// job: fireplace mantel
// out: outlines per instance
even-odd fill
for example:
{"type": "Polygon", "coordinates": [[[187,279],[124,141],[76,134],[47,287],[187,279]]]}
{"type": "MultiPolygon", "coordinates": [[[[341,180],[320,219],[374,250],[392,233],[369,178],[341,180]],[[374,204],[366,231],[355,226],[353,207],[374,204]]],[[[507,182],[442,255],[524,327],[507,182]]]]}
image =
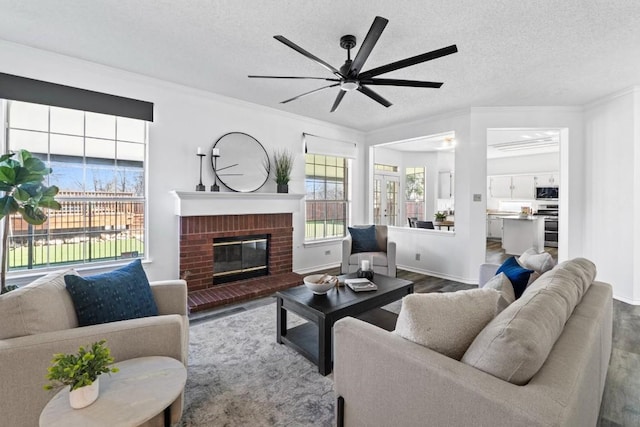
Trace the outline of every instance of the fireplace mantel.
{"type": "Polygon", "coordinates": [[[191,216],[223,215],[263,214],[286,213],[300,212],[300,202],[305,196],[304,194],[284,193],[249,193],[227,192],[209,192],[181,191],[173,190],[172,194],[175,198],[175,214],[182,217],[191,216]]]}

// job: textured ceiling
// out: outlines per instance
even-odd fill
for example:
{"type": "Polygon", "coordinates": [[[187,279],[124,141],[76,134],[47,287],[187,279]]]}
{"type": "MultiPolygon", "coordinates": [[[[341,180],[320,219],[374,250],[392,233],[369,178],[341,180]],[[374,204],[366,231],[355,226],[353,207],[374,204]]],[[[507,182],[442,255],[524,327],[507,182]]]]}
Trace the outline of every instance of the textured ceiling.
{"type": "Polygon", "coordinates": [[[580,105],[640,83],[640,0],[435,1],[414,0],[398,1],[236,0],[139,0],[133,1],[111,0],[94,1],[80,0],[0,0],[0,39],[15,42],[127,70],[361,130],[368,131],[449,111],[478,106],[580,105]],[[321,86],[324,82],[247,79],[248,74],[332,77],[326,70],[273,39],[274,34],[283,36],[338,68],[346,58],[346,51],[339,47],[340,36],[353,33],[361,42],[377,14],[390,20],[363,70],[457,43],[458,53],[378,77],[439,81],[445,82],[441,89],[377,87],[377,91],[395,105],[385,108],[358,92],[347,93],[336,113],[329,112],[338,90],[334,87],[283,105],[281,101],[321,86]]]}

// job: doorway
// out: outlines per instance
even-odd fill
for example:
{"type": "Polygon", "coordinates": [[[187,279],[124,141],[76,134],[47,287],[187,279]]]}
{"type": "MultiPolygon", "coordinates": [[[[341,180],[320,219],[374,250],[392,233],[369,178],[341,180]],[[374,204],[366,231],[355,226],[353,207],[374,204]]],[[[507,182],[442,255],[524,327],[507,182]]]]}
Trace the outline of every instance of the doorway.
{"type": "Polygon", "coordinates": [[[373,187],[373,208],[374,224],[379,225],[399,226],[399,199],[400,183],[399,176],[395,175],[389,175],[381,173],[375,173],[373,187]]]}
{"type": "Polygon", "coordinates": [[[563,196],[560,179],[560,140],[567,137],[566,129],[552,128],[488,128],[487,133],[487,218],[486,235],[487,239],[486,256],[487,262],[508,255],[517,255],[532,246],[531,241],[535,242],[538,250],[556,254],[559,240],[559,229],[560,201],[563,196]],[[519,229],[512,220],[507,225],[505,219],[514,215],[526,217],[545,225],[537,229],[535,236],[515,237],[512,230],[519,229]],[[521,251],[522,245],[529,246],[521,251]]]}

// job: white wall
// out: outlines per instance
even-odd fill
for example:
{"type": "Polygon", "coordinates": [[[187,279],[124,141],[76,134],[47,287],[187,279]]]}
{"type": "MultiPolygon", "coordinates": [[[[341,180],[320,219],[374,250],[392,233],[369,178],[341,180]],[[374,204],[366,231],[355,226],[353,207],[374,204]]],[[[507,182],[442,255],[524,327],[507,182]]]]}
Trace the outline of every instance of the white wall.
{"type": "MultiPolygon", "coordinates": [[[[0,72],[7,73],[153,102],[155,106],[155,120],[149,127],[148,172],[148,254],[150,262],[144,265],[151,280],[179,277],[179,222],[174,213],[174,200],[169,192],[174,189],[192,191],[198,182],[198,159],[195,153],[198,146],[209,148],[223,134],[233,131],[245,132],[260,141],[270,153],[275,148],[288,147],[297,153],[292,180],[289,185],[290,192],[304,193],[304,161],[301,134],[305,132],[358,144],[359,158],[364,158],[362,133],[349,129],[166,82],[11,43],[0,41],[0,72]]],[[[294,270],[302,270],[323,265],[336,265],[340,260],[340,248],[338,243],[325,246],[304,247],[304,210],[302,201],[300,212],[294,215],[294,270]]],[[[355,161],[352,177],[354,188],[362,188],[365,177],[363,161],[355,161]]],[[[213,182],[213,173],[208,163],[203,168],[203,182],[208,188],[213,182]]],[[[353,201],[353,211],[363,213],[362,199],[357,197],[353,201]]],[[[269,181],[261,191],[275,192],[275,182],[269,181]]]]}
{"type": "MultiPolygon", "coordinates": [[[[468,112],[457,112],[379,130],[368,134],[366,141],[368,146],[453,131],[456,137],[455,169],[456,173],[455,186],[456,202],[455,209],[456,233],[449,233],[426,230],[417,230],[400,227],[390,227],[390,237],[397,242],[398,254],[398,265],[404,268],[464,282],[477,282],[478,266],[484,261],[485,233],[484,205],[480,202],[472,202],[472,193],[484,194],[484,176],[479,182],[475,175],[484,174],[485,166],[479,173],[476,169],[478,158],[486,158],[486,148],[479,147],[470,137],[470,117],[468,112]],[[420,261],[415,260],[415,253],[421,253],[420,261]]],[[[371,206],[370,196],[367,205],[371,206]]]]}
{"type": "Polygon", "coordinates": [[[638,270],[638,257],[640,252],[640,87],[610,96],[589,106],[585,110],[586,171],[585,180],[587,189],[585,200],[585,227],[584,256],[594,261],[598,269],[598,279],[613,284],[616,298],[635,304],[640,304],[640,274],[638,270]]]}

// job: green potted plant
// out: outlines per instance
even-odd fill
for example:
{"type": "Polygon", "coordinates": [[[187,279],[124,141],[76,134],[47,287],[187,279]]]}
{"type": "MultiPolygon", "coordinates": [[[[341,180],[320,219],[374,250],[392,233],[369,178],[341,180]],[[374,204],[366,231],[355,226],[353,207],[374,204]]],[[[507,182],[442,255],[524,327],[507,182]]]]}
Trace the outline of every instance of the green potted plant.
{"type": "Polygon", "coordinates": [[[4,191],[4,195],[0,199],[0,220],[4,218],[4,225],[2,229],[2,244],[0,276],[0,294],[8,291],[6,284],[6,275],[8,252],[8,239],[10,232],[10,216],[17,213],[28,223],[34,225],[41,225],[48,219],[43,208],[59,210],[61,206],[54,198],[58,192],[58,187],[44,185],[45,177],[53,171],[27,150],[19,150],[18,152],[6,154],[0,157],[0,191],[4,191]]]}
{"type": "Polygon", "coordinates": [[[293,153],[288,150],[285,149],[276,151],[273,155],[274,171],[274,179],[277,184],[277,193],[288,193],[288,183],[290,180],[291,173],[293,169],[294,159],[293,153]]]}
{"type": "Polygon", "coordinates": [[[434,214],[434,216],[436,221],[438,222],[442,222],[446,220],[447,214],[444,212],[439,211],[434,214]]]}
{"type": "Polygon", "coordinates": [[[44,390],[50,390],[59,385],[70,385],[69,399],[72,408],[79,409],[88,406],[97,399],[99,388],[99,375],[106,373],[117,373],[119,368],[108,366],[115,361],[111,356],[109,348],[104,345],[106,341],[102,340],[93,344],[87,349],[81,345],[77,354],[67,354],[61,353],[55,354],[48,369],[47,379],[54,382],[45,385],[44,390]]]}

